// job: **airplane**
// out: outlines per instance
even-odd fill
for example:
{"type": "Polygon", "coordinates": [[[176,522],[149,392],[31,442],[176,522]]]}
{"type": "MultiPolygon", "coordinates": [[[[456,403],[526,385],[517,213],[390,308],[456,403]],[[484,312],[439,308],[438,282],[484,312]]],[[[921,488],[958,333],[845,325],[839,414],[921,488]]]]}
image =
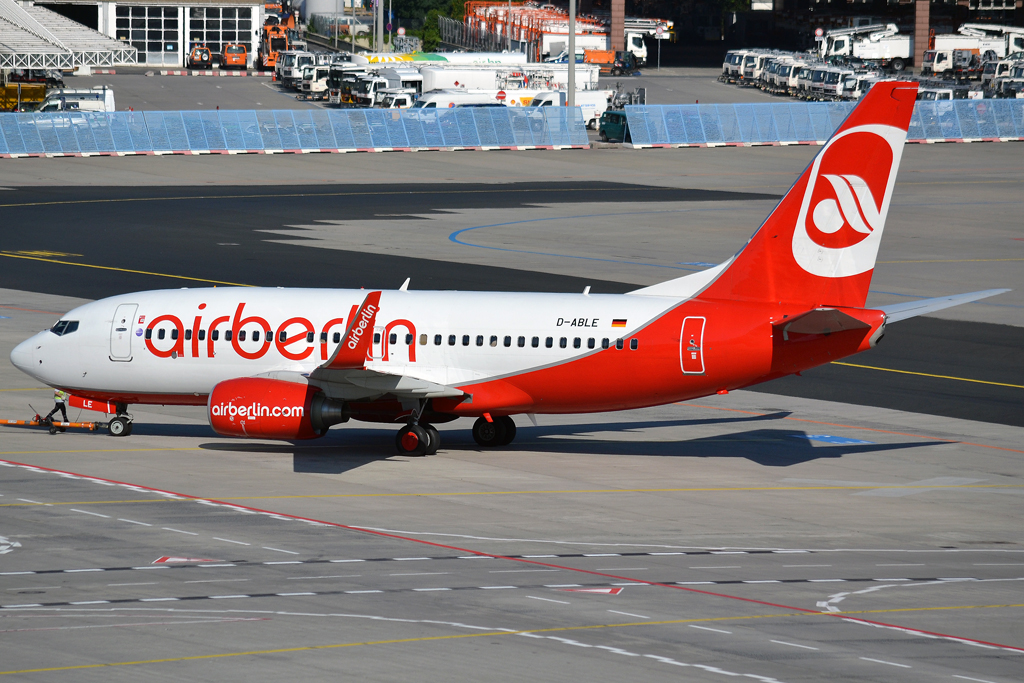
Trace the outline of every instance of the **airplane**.
{"type": "Polygon", "coordinates": [[[349,420],[402,425],[395,437],[397,451],[411,457],[436,453],[441,441],[436,424],[474,416],[473,439],[482,447],[507,446],[517,435],[513,415],[562,414],[635,409],[726,393],[834,361],[875,347],[890,323],[1008,291],[999,289],[869,308],[865,304],[918,87],[916,83],[889,81],[876,84],[845,120],[743,248],[717,267],[622,294],[509,293],[408,290],[362,290],[229,287],[148,291],[115,296],[80,306],[11,351],[11,363],[37,380],[73,394],[71,404],[113,414],[107,428],[112,436],[127,436],[133,430],[129,404],[205,405],[212,429],[224,436],[287,440],[312,439],[349,420]]]}

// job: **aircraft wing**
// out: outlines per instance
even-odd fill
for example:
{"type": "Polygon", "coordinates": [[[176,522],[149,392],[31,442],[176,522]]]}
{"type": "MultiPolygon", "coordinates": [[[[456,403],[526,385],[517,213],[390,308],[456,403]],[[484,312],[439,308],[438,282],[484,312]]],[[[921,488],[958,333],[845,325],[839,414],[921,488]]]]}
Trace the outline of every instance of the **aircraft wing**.
{"type": "Polygon", "coordinates": [[[888,323],[895,322],[951,307],[971,302],[1010,291],[1010,289],[992,289],[975,292],[920,300],[876,307],[886,313],[888,323]]]}
{"type": "Polygon", "coordinates": [[[351,400],[368,399],[386,395],[392,395],[399,399],[414,399],[458,397],[464,396],[464,391],[456,388],[405,375],[392,374],[362,368],[336,369],[321,367],[313,371],[309,377],[309,381],[321,387],[329,397],[341,400],[351,400]]]}

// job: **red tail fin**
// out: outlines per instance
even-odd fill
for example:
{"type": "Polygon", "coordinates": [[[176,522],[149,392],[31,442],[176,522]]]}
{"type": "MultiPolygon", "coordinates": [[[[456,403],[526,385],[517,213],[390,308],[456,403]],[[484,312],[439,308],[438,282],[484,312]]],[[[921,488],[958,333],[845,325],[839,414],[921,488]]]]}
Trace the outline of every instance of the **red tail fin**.
{"type": "Polygon", "coordinates": [[[374,291],[367,295],[355,316],[351,318],[345,336],[330,359],[322,367],[332,369],[346,369],[363,368],[373,336],[374,322],[380,306],[381,291],[374,291]]]}
{"type": "Polygon", "coordinates": [[[875,85],[846,119],[757,232],[718,279],[706,289],[701,297],[856,307],[864,306],[917,92],[917,82],[881,82],[875,85]]]}

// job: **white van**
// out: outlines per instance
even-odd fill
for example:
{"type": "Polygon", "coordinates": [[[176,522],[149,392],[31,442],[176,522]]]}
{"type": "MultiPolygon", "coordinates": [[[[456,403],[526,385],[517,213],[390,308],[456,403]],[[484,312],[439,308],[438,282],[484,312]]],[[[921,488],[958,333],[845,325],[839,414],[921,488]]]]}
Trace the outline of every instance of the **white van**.
{"type": "Polygon", "coordinates": [[[114,94],[111,88],[104,86],[98,86],[92,89],[60,89],[48,91],[46,98],[35,111],[40,113],[47,112],[68,111],[115,112],[114,94]]]}
{"type": "Polygon", "coordinates": [[[492,90],[470,90],[466,91],[458,90],[442,90],[426,93],[412,105],[412,109],[452,108],[465,105],[502,104],[496,97],[498,91],[492,90]]]}
{"type": "MultiPolygon", "coordinates": [[[[575,106],[582,109],[583,118],[588,128],[596,129],[601,116],[608,108],[613,92],[609,90],[599,90],[595,91],[576,91],[575,96],[575,106]]],[[[547,91],[538,93],[529,104],[530,107],[553,106],[567,106],[567,91],[547,91]]]]}

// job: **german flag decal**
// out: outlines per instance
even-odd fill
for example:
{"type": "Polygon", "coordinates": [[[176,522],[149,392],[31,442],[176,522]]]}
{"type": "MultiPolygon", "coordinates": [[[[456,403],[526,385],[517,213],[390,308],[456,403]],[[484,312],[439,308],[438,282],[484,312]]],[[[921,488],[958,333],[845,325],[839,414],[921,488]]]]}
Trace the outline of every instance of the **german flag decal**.
{"type": "Polygon", "coordinates": [[[611,327],[616,328],[622,328],[626,327],[627,321],[626,319],[613,319],[611,327]]]}

